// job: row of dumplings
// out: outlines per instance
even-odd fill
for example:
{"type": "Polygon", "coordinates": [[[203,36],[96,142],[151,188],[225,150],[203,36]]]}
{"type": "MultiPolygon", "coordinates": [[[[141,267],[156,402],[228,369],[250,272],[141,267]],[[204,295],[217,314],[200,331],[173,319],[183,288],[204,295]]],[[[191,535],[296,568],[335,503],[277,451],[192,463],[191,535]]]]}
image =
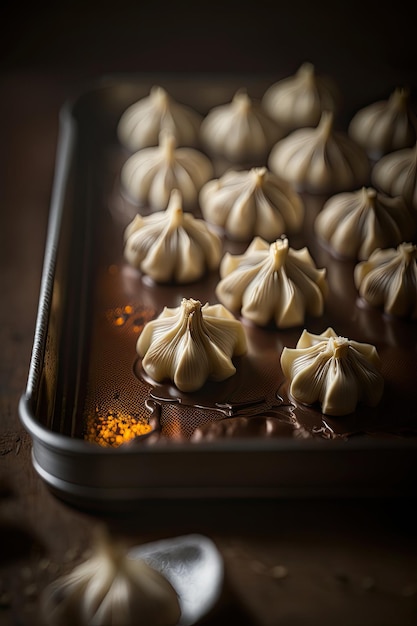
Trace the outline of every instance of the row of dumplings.
{"type": "MultiPolygon", "coordinates": [[[[271,242],[259,236],[254,237],[244,253],[240,255],[225,254],[222,258],[222,239],[207,221],[196,217],[192,213],[183,211],[180,192],[173,189],[167,209],[142,216],[138,213],[125,230],[124,255],[129,264],[157,283],[188,284],[201,279],[206,272],[219,270],[220,278],[216,288],[216,296],[224,305],[257,325],[265,326],[273,322],[279,328],[288,328],[303,324],[306,315],[321,316],[328,291],[325,269],[318,269],[306,246],[298,251],[290,247],[287,237],[281,236],[271,242]]],[[[392,316],[417,318],[417,245],[402,240],[396,247],[370,245],[383,239],[378,236],[378,230],[370,226],[368,236],[363,238],[362,248],[371,252],[355,265],[354,282],[362,298],[371,305],[380,308],[392,316]]],[[[361,193],[346,193],[348,203],[359,205],[351,210],[351,228],[344,240],[355,243],[358,238],[353,236],[353,229],[361,225],[357,207],[377,200],[369,190],[363,189],[361,193]]],[[[329,228],[328,223],[337,225],[339,211],[332,206],[333,198],[316,219],[316,229],[329,228]]],[[[374,216],[378,210],[378,204],[374,204],[374,216]]]]}
{"type": "MultiPolygon", "coordinates": [[[[148,217],[137,216],[126,230],[126,257],[130,263],[157,282],[191,283],[220,265],[221,244],[218,232],[231,239],[250,243],[245,259],[260,247],[268,248],[288,246],[286,236],[301,231],[305,212],[301,191],[305,189],[319,193],[337,190],[325,203],[314,224],[316,234],[340,257],[369,262],[365,267],[376,271],[378,287],[368,277],[369,290],[358,284],[362,296],[391,314],[416,316],[416,246],[410,243],[415,235],[417,206],[417,146],[397,148],[415,142],[415,123],[405,90],[397,90],[387,102],[374,104],[359,112],[352,120],[350,129],[361,127],[358,137],[365,141],[364,127],[378,130],[385,143],[379,147],[380,154],[394,148],[373,165],[371,186],[365,186],[371,173],[370,154],[375,154],[375,141],[367,151],[357,140],[333,127],[337,101],[335,85],[325,77],[316,76],[312,64],[304,64],[295,76],[276,83],[267,90],[261,103],[252,102],[244,91],[238,91],[231,103],[215,107],[204,118],[188,106],[178,103],[162,88],[154,86],[150,94],[128,108],[121,117],[118,128],[120,141],[132,152],[122,168],[121,181],[126,192],[137,204],[149,207],[155,212],[148,217]],[[267,164],[241,169],[237,165],[216,179],[210,153],[233,157],[242,162],[249,156],[249,147],[269,157],[267,164]],[[280,116],[280,132],[283,138],[272,144],[278,135],[268,130],[279,125],[272,117],[272,108],[280,116]],[[198,205],[205,220],[195,220],[190,211],[198,205]],[[226,148],[238,145],[241,137],[240,150],[226,155],[226,148]],[[393,139],[389,146],[388,131],[382,132],[385,118],[393,139]],[[304,126],[314,119],[319,120],[316,127],[304,126]],[[378,250],[386,250],[382,256],[369,257],[378,250]],[[397,280],[386,281],[388,269],[397,280]],[[206,152],[190,145],[201,145],[202,137],[206,152]],[[383,271],[373,267],[380,263],[382,257],[383,271]],[[166,245],[167,240],[176,241],[177,245],[166,245]],[[304,127],[293,130],[296,124],[304,127]]],[[[295,317],[292,312],[286,322],[276,313],[277,326],[299,324],[309,306],[304,303],[295,317]]],[[[251,313],[253,321],[266,324],[264,304],[258,313],[251,313]]],[[[363,269],[356,272],[356,282],[364,282],[363,269]]],[[[226,300],[223,290],[219,285],[218,298],[226,300]]],[[[224,262],[221,272],[225,281],[224,262]]]]}
{"type": "MultiPolygon", "coordinates": [[[[407,200],[417,204],[415,173],[417,130],[417,119],[412,107],[409,90],[397,87],[387,100],[375,102],[358,111],[353,117],[346,132],[336,128],[336,118],[341,98],[338,88],[331,78],[317,74],[312,63],[304,63],[294,75],[272,84],[260,100],[252,99],[245,89],[238,90],[230,101],[214,107],[204,116],[189,106],[176,101],[161,86],[154,86],[147,96],[134,103],[123,113],[118,126],[118,135],[121,142],[132,153],[157,146],[139,159],[133,158],[126,177],[132,179],[134,169],[146,170],[147,178],[152,178],[152,173],[143,163],[148,156],[154,167],[161,167],[176,146],[201,150],[212,157],[223,157],[233,164],[249,163],[267,166],[275,173],[295,186],[314,193],[325,193],[343,191],[365,184],[369,179],[371,164],[388,154],[406,149],[393,160],[389,159],[375,176],[375,182],[384,192],[395,195],[406,186],[407,200]],[[408,168],[414,164],[414,185],[408,168]],[[170,143],[171,148],[167,150],[166,143],[170,143]]],[[[175,153],[184,177],[206,179],[212,175],[211,163],[195,153],[181,152],[175,153]],[[199,162],[191,172],[187,171],[190,158],[199,162]]],[[[126,183],[133,196],[152,205],[154,197],[146,198],[144,189],[140,189],[131,180],[126,183]]]]}
{"type": "MultiPolygon", "coordinates": [[[[335,129],[338,94],[331,80],[316,75],[312,64],[304,64],[296,75],[269,87],[260,103],[252,101],[244,89],[237,92],[231,102],[214,108],[204,117],[172,99],[163,88],[154,87],[148,97],[131,106],[121,118],[118,129],[119,139],[131,153],[121,171],[122,186],[135,203],[152,209],[150,215],[137,214],[125,230],[125,257],[131,265],[158,283],[191,283],[200,279],[208,270],[220,272],[215,294],[219,304],[207,305],[190,298],[174,309],[165,308],[156,319],[148,323],[138,339],[136,349],[146,373],[156,381],[170,380],[183,392],[197,391],[207,379],[224,380],[235,373],[232,357],[246,353],[245,330],[234,313],[261,327],[273,323],[277,328],[302,327],[307,315],[322,316],[328,289],[326,269],[317,267],[307,247],[293,250],[286,235],[300,232],[306,211],[301,191],[332,194],[313,223],[317,236],[326,241],[336,254],[358,261],[354,271],[355,284],[362,298],[394,315],[417,317],[417,247],[406,240],[415,236],[416,207],[402,195],[392,196],[382,188],[367,187],[374,157],[416,147],[416,126],[405,105],[408,93],[399,90],[379,109],[390,109],[388,129],[393,132],[391,144],[385,131],[378,147],[362,141],[370,127],[381,128],[380,123],[371,124],[372,108],[357,113],[346,134],[335,129]],[[222,236],[249,244],[243,254],[222,253],[222,236]],[[392,114],[395,107],[407,114],[411,127],[404,133],[395,131],[392,114]],[[232,164],[224,174],[216,178],[213,161],[220,156],[232,164]],[[203,220],[192,211],[199,206],[203,220]],[[188,341],[191,326],[193,341],[188,341]]],[[[339,337],[331,327],[319,336],[303,331],[295,349],[285,348],[281,356],[282,373],[291,381],[290,394],[303,405],[319,402],[323,413],[337,415],[351,413],[359,402],[375,406],[381,400],[384,384],[375,347],[339,337]],[[348,363],[349,378],[340,369],[340,377],[316,379],[324,359],[348,363]]]]}
{"type": "MultiPolygon", "coordinates": [[[[210,305],[191,298],[183,298],[180,306],[173,308],[165,307],[159,316],[146,324],[137,341],[136,350],[142,360],[142,368],[153,380],[160,382],[170,379],[179,390],[187,393],[199,390],[209,379],[221,382],[234,375],[237,371],[232,358],[245,355],[247,348],[246,336],[243,324],[226,308],[220,304],[210,305]]],[[[295,348],[284,347],[280,359],[283,374],[290,382],[290,393],[297,402],[309,405],[320,404],[322,413],[335,416],[346,415],[354,411],[358,403],[375,406],[380,402],[384,387],[384,380],[380,370],[380,359],[374,345],[354,341],[337,335],[333,328],[329,327],[319,335],[310,333],[305,329],[301,334],[295,348]]]]}

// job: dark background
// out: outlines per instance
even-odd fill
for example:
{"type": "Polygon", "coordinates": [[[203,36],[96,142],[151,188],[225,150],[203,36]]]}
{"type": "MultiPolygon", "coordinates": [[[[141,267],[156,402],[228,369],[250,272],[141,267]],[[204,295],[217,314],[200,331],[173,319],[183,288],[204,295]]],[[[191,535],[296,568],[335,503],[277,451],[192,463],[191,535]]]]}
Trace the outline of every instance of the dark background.
{"type": "Polygon", "coordinates": [[[225,72],[292,73],[304,60],[314,63],[318,70],[332,73],[346,89],[362,88],[383,76],[387,77],[387,88],[406,81],[414,89],[417,85],[416,25],[409,6],[401,2],[320,2],[292,0],[272,2],[251,0],[247,2],[178,2],[118,0],[114,2],[57,2],[52,5],[12,3],[1,10],[2,35],[0,39],[0,71],[21,70],[63,71],[82,81],[95,75],[122,72],[164,71],[173,72],[225,72]]]}

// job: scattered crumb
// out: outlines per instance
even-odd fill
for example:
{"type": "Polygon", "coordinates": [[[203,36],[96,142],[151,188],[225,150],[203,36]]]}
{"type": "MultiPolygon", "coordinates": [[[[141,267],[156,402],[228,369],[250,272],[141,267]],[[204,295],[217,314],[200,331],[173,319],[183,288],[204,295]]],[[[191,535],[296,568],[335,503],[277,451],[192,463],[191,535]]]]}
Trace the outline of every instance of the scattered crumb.
{"type": "Polygon", "coordinates": [[[256,560],[254,560],[250,562],[250,567],[254,572],[259,573],[266,573],[267,569],[265,565],[261,562],[256,560]]]}
{"type": "Polygon", "coordinates": [[[18,455],[20,451],[21,447],[21,440],[19,436],[16,441],[15,451],[15,455],[18,455]]]}
{"type": "Polygon", "coordinates": [[[259,561],[255,560],[250,562],[250,566],[251,570],[259,574],[264,574],[272,577],[277,580],[286,578],[288,575],[288,569],[285,565],[280,564],[270,567],[259,561]]]}
{"type": "Polygon", "coordinates": [[[278,579],[283,579],[287,577],[288,575],[288,569],[286,566],[282,565],[276,565],[271,568],[270,573],[273,578],[278,579]]]}

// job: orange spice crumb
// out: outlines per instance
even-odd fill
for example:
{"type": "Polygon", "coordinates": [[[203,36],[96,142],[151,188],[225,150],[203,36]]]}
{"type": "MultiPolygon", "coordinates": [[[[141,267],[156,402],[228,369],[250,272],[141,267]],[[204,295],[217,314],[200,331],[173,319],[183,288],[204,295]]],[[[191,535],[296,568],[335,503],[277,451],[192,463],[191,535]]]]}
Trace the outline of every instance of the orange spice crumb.
{"type": "Polygon", "coordinates": [[[146,434],[150,432],[152,428],[150,424],[144,419],[118,412],[119,411],[110,411],[104,415],[100,415],[97,410],[96,413],[87,417],[85,433],[84,438],[88,441],[98,444],[105,447],[116,447],[138,436],[146,434]]]}

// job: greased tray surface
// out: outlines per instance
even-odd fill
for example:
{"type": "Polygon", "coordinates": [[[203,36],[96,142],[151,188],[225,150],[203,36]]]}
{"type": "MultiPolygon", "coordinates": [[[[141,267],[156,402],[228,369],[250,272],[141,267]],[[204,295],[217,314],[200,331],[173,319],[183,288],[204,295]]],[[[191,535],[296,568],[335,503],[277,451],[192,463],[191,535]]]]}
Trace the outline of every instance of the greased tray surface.
{"type": "MultiPolygon", "coordinates": [[[[374,344],[380,353],[386,385],[382,405],[373,410],[360,408],[351,417],[327,419],[319,412],[292,406],[279,365],[279,356],[284,346],[295,346],[302,329],[261,329],[245,324],[249,353],[239,361],[236,375],[223,383],[208,383],[200,394],[181,394],[170,385],[155,385],[143,376],[134,346],[144,324],[166,307],[178,306],[183,296],[215,304],[216,272],[195,284],[179,287],[154,285],[141,278],[123,259],[123,231],[138,209],[123,193],[119,182],[120,168],[129,155],[117,140],[117,122],[128,105],[147,95],[154,84],[163,85],[174,97],[204,113],[217,104],[228,101],[243,85],[251,96],[258,99],[275,78],[187,78],[147,77],[109,78],[92,87],[62,109],[60,136],[36,331],[27,387],[20,404],[20,415],[33,440],[33,462],[37,471],[52,489],[65,499],[93,508],[113,508],[132,504],[147,497],[251,497],[301,495],[368,495],[414,493],[417,470],[415,411],[417,396],[417,324],[389,318],[359,305],[352,279],[353,263],[335,259],[312,238],[312,223],[326,198],[305,195],[306,220],[302,234],[289,240],[295,249],[307,244],[318,267],[327,267],[330,290],[323,318],[306,319],[305,328],[319,334],[331,325],[339,335],[374,344]],[[99,445],[118,421],[118,445],[127,431],[149,425],[150,433],[114,447],[99,445]]],[[[248,245],[224,241],[224,250],[241,253],[248,245]]]]}

